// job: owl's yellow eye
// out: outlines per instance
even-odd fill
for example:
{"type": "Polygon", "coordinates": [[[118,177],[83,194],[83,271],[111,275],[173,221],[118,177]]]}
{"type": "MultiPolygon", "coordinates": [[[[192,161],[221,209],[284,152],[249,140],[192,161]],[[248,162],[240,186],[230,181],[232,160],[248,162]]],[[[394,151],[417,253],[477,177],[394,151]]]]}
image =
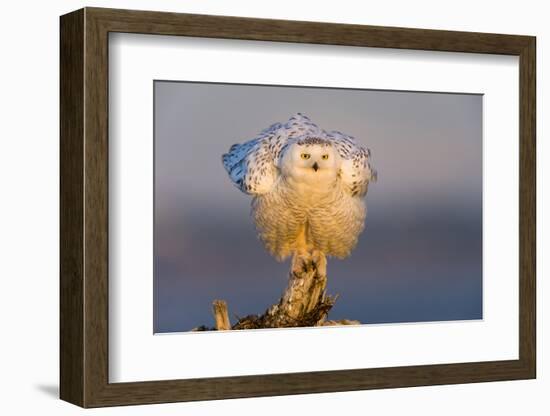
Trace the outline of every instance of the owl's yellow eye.
{"type": "Polygon", "coordinates": [[[323,160],[327,160],[329,157],[329,155],[327,154],[323,154],[322,157],[323,160]]]}
{"type": "Polygon", "coordinates": [[[305,160],[310,159],[311,155],[306,153],[302,153],[301,156],[301,158],[305,160]]]}

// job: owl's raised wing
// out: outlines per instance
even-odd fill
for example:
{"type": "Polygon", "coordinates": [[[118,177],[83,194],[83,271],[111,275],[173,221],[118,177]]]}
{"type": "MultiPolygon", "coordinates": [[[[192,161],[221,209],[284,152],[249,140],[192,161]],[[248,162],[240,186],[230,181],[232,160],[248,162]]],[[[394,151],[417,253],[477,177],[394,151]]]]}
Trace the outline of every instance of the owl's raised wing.
{"type": "Polygon", "coordinates": [[[325,135],[333,144],[337,150],[342,160],[340,176],[346,190],[353,196],[365,196],[368,190],[369,183],[377,181],[377,172],[371,165],[370,150],[360,145],[354,137],[345,134],[338,131],[331,131],[325,135]]]}
{"type": "Polygon", "coordinates": [[[279,172],[277,167],[279,159],[284,148],[298,137],[308,134],[318,134],[319,128],[304,115],[297,113],[285,123],[276,123],[265,129],[256,137],[241,144],[234,144],[227,153],[222,156],[222,162],[232,182],[244,193],[255,195],[268,193],[279,178],[279,172]]]}

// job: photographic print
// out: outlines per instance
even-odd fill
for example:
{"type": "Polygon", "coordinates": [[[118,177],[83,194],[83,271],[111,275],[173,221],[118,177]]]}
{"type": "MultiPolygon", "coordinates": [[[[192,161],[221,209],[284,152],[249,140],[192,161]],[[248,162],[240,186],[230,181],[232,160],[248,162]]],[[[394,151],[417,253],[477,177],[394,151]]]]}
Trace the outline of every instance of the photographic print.
{"type": "Polygon", "coordinates": [[[160,80],[154,82],[154,333],[197,331],[408,323],[482,319],[482,94],[471,94],[191,82],[160,80]]]}

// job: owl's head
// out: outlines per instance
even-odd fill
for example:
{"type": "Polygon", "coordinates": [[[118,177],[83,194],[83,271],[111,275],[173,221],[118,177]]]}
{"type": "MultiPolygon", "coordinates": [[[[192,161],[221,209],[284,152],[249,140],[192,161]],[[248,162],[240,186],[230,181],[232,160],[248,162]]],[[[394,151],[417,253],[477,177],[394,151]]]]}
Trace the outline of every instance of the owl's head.
{"type": "Polygon", "coordinates": [[[298,182],[308,183],[313,185],[322,183],[331,184],[337,177],[341,162],[340,156],[330,141],[316,137],[306,137],[291,144],[285,151],[281,160],[280,168],[283,176],[298,182]]]}

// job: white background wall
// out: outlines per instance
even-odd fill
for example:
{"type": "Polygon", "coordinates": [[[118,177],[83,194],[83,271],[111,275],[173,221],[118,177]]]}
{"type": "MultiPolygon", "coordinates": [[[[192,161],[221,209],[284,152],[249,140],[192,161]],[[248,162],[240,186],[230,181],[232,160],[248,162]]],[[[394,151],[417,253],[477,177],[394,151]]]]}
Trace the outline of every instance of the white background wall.
{"type": "Polygon", "coordinates": [[[0,207],[0,313],[2,330],[0,348],[0,409],[3,414],[77,414],[83,410],[58,400],[58,127],[58,42],[58,16],[83,6],[96,6],[303,20],[536,35],[538,44],[538,241],[538,304],[539,356],[537,380],[296,396],[148,406],[87,411],[88,414],[169,414],[188,415],[233,414],[247,415],[315,413],[319,415],[352,414],[417,414],[421,415],[512,414],[546,415],[550,410],[550,362],[544,354],[549,332],[541,331],[549,312],[543,303],[550,298],[544,279],[548,266],[543,255],[550,229],[541,214],[549,208],[548,192],[542,193],[550,171],[542,165],[550,163],[550,150],[544,128],[545,106],[550,94],[544,72],[549,73],[544,63],[550,57],[548,14],[543,1],[407,1],[361,2],[349,0],[327,1],[301,1],[297,0],[257,1],[236,0],[223,2],[213,0],[175,1],[83,1],[54,0],[47,2],[5,2],[0,17],[1,44],[0,85],[1,126],[0,169],[1,202],[0,207]]]}

